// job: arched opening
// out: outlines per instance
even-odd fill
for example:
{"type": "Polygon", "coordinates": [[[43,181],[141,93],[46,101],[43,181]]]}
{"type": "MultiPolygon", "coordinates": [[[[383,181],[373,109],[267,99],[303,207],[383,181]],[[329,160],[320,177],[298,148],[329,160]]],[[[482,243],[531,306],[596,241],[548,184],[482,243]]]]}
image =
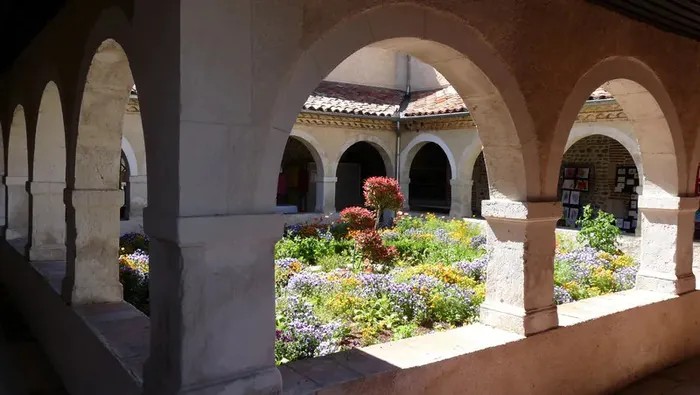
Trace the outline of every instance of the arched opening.
{"type": "Polygon", "coordinates": [[[68,177],[71,204],[67,207],[68,221],[67,254],[67,274],[64,283],[64,296],[73,304],[112,302],[121,301],[123,296],[119,273],[119,266],[114,258],[119,256],[120,222],[120,211],[124,203],[124,192],[121,188],[122,176],[120,163],[123,157],[121,148],[123,132],[124,115],[134,84],[128,58],[122,47],[115,40],[107,39],[100,44],[91,60],[85,81],[80,109],[77,137],[75,144],[75,157],[71,159],[72,177],[68,177]]]}
{"type": "Polygon", "coordinates": [[[378,148],[367,142],[362,141],[354,144],[347,149],[342,155],[338,164],[336,172],[337,181],[336,186],[336,209],[339,211],[347,207],[364,205],[363,190],[363,185],[365,180],[371,177],[382,176],[387,176],[387,166],[378,148]]]}
{"type": "Polygon", "coordinates": [[[124,194],[124,202],[120,210],[120,220],[124,221],[129,220],[130,204],[130,179],[131,173],[130,169],[129,162],[123,150],[121,151],[120,168],[120,188],[124,194]]]}
{"type": "Polygon", "coordinates": [[[32,177],[30,187],[32,215],[32,234],[30,242],[31,246],[29,252],[31,261],[65,260],[65,241],[66,231],[64,194],[66,175],[66,141],[62,107],[58,88],[55,83],[49,82],[44,90],[39,109],[37,121],[34,149],[32,177]]]}
{"type": "Polygon", "coordinates": [[[423,145],[417,152],[413,160],[410,164],[409,205],[411,210],[416,211],[425,211],[449,214],[451,204],[451,185],[452,173],[447,155],[442,148],[437,143],[429,142],[423,145]]]}
{"type": "Polygon", "coordinates": [[[619,142],[609,137],[601,135],[592,135],[581,139],[570,146],[564,155],[561,167],[559,189],[559,196],[564,207],[564,211],[560,226],[576,227],[576,222],[582,215],[582,208],[588,205],[595,209],[613,214],[617,220],[617,225],[623,232],[634,233],[638,222],[637,189],[641,181],[640,173],[630,152],[619,142]]]}
{"type": "Polygon", "coordinates": [[[486,165],[483,152],[483,150],[477,157],[474,165],[472,178],[473,182],[472,189],[472,212],[475,217],[482,218],[482,201],[490,199],[489,188],[489,183],[486,165]]]}
{"type": "Polygon", "coordinates": [[[28,152],[26,121],[24,108],[20,105],[15,109],[10,130],[8,149],[8,164],[6,181],[7,189],[7,224],[6,239],[11,240],[18,240],[28,241],[30,220],[29,215],[29,196],[26,190],[26,185],[29,175],[28,152]]]}
{"type": "Polygon", "coordinates": [[[285,147],[279,174],[277,196],[277,202],[278,212],[287,213],[303,213],[316,211],[316,186],[315,181],[318,176],[322,176],[322,169],[319,174],[320,167],[311,151],[303,141],[295,137],[290,137],[285,147]]]}

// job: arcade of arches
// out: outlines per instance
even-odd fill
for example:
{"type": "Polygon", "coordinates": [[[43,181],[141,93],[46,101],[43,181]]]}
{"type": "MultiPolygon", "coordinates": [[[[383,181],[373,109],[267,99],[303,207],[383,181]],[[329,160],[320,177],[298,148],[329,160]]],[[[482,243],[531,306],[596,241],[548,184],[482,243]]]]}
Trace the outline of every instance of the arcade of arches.
{"type": "Polygon", "coordinates": [[[700,52],[700,44],[629,19],[586,1],[553,1],[544,9],[509,0],[446,5],[419,0],[395,4],[338,1],[281,3],[264,0],[227,2],[70,1],[0,77],[4,231],[0,260],[0,277],[71,393],[78,395],[336,393],[518,393],[611,392],[646,374],[700,352],[700,299],[693,272],[693,219],[698,207],[696,171],[700,160],[697,65],[686,55],[700,52]],[[486,293],[478,324],[369,348],[274,366],[275,316],[273,248],[291,214],[312,217],[362,203],[361,182],[374,174],[397,177],[410,210],[443,212],[458,218],[482,216],[489,247],[486,293]],[[637,219],[640,269],[634,290],[559,306],[553,305],[555,232],[565,213],[588,201],[613,213],[631,233],[637,219]],[[150,236],[150,318],[124,302],[117,262],[119,233],[141,228],[150,236]],[[593,26],[582,41],[580,26],[593,26]]]}

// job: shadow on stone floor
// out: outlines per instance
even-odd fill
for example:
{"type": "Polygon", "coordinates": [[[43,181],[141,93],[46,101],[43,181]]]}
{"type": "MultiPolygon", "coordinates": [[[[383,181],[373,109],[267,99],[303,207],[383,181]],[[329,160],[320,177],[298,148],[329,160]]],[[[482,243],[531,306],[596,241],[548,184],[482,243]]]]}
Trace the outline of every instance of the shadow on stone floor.
{"type": "Polygon", "coordinates": [[[695,357],[646,377],[634,383],[628,387],[617,393],[617,395],[700,395],[700,357],[695,357]]]}
{"type": "Polygon", "coordinates": [[[20,314],[16,309],[4,288],[0,285],[0,394],[15,395],[69,395],[58,376],[49,362],[40,345],[33,335],[20,314]]]}

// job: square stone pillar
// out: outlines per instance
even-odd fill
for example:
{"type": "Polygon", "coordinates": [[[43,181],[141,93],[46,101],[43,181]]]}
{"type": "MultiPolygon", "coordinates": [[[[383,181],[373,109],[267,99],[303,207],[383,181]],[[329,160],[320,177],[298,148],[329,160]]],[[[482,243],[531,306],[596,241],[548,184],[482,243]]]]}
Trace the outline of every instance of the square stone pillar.
{"type": "Polygon", "coordinates": [[[29,197],[27,191],[27,177],[21,176],[6,176],[4,180],[7,190],[7,230],[6,235],[7,239],[16,239],[28,237],[29,229],[29,197]]]}
{"type": "Polygon", "coordinates": [[[553,298],[554,283],[553,276],[553,266],[555,251],[555,228],[557,220],[561,217],[562,207],[560,202],[520,202],[501,200],[484,200],[482,204],[482,212],[488,224],[487,233],[489,260],[487,271],[486,298],[481,308],[481,321],[485,324],[527,336],[558,327],[557,311],[553,298]]]}
{"type": "Polygon", "coordinates": [[[272,394],[281,392],[281,377],[274,360],[275,323],[274,261],[273,246],[282,237],[284,220],[282,215],[238,215],[202,217],[158,218],[148,207],[145,212],[146,229],[151,238],[151,352],[145,368],[145,394],[171,395],[178,394],[272,394]]]}
{"type": "Polygon", "coordinates": [[[698,197],[649,197],[642,195],[639,199],[638,205],[642,223],[642,232],[640,262],[640,268],[637,276],[636,289],[670,293],[680,295],[695,290],[695,277],[692,271],[693,249],[694,218],[699,202],[698,197]]]}
{"type": "Polygon", "coordinates": [[[102,190],[80,190],[66,189],[64,198],[68,209],[66,246],[67,250],[67,271],[63,286],[63,294],[66,301],[74,305],[81,304],[116,302],[121,301],[123,296],[122,286],[119,281],[119,270],[118,263],[120,230],[119,211],[123,203],[123,191],[118,189],[102,190]]]}
{"type": "Polygon", "coordinates": [[[337,177],[320,177],[316,182],[316,204],[315,211],[325,213],[334,213],[336,209],[335,205],[337,177]]]}
{"type": "Polygon", "coordinates": [[[29,256],[30,261],[64,261],[66,257],[66,213],[64,201],[65,182],[29,182],[28,187],[31,204],[32,232],[30,241],[29,256]]]}
{"type": "Polygon", "coordinates": [[[400,188],[404,198],[404,202],[403,204],[404,210],[408,211],[410,210],[409,199],[410,178],[409,177],[405,177],[400,180],[400,188]]]}
{"type": "Polygon", "coordinates": [[[472,192],[473,180],[463,180],[453,179],[450,180],[451,186],[451,203],[450,216],[458,218],[471,218],[472,214],[472,209],[471,205],[472,201],[472,192]]]}
{"type": "Polygon", "coordinates": [[[144,209],[147,205],[147,176],[143,175],[138,176],[132,176],[129,178],[130,196],[130,203],[129,207],[130,211],[130,217],[143,217],[143,213],[144,209]]]}

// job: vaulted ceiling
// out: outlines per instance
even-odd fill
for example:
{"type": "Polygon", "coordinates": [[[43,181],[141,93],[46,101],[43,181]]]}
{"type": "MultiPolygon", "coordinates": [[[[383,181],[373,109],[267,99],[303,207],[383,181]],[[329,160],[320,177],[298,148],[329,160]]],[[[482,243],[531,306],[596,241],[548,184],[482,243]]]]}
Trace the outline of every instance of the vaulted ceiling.
{"type": "MultiPolygon", "coordinates": [[[[68,0],[0,0],[0,71],[7,69],[22,51],[43,28],[60,10],[68,0]]],[[[586,0],[627,16],[655,26],[661,29],[689,37],[696,40],[700,40],[700,0],[586,0]]]]}
{"type": "Polygon", "coordinates": [[[587,0],[590,2],[600,5],[629,17],[655,26],[660,29],[691,38],[696,40],[700,40],[700,0],[587,0]]]}

